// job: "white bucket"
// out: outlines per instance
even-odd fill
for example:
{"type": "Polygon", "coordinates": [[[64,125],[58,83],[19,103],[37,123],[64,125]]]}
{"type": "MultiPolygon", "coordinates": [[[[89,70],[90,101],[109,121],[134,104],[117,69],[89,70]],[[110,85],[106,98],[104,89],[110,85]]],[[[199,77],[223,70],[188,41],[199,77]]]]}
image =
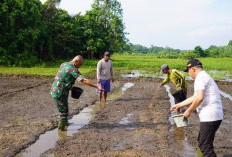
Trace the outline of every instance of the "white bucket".
{"type": "Polygon", "coordinates": [[[183,127],[188,125],[188,119],[185,118],[183,121],[183,114],[179,114],[179,115],[172,116],[172,118],[173,118],[175,122],[177,127],[183,127]]]}

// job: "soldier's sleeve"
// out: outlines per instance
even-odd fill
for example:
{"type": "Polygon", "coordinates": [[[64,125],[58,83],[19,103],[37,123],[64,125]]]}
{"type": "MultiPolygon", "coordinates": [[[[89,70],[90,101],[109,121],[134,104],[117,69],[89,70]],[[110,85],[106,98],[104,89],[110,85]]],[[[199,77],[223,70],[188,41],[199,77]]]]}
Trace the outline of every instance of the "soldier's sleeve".
{"type": "Polygon", "coordinates": [[[83,80],[84,78],[84,76],[78,71],[74,72],[71,72],[71,75],[79,82],[83,80]]]}
{"type": "Polygon", "coordinates": [[[84,77],[81,73],[77,78],[78,83],[79,82],[83,80],[84,78],[84,77]]]}

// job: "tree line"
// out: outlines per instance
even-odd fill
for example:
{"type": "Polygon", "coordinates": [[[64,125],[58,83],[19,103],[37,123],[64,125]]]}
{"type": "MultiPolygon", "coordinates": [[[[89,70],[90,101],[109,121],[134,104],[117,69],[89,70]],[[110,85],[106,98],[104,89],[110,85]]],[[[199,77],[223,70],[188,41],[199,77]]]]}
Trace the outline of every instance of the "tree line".
{"type": "Polygon", "coordinates": [[[232,58],[232,40],[230,41],[229,41],[228,45],[224,46],[216,46],[212,45],[208,48],[204,50],[201,46],[197,46],[193,49],[195,50],[185,50],[175,49],[168,47],[162,48],[164,47],[153,46],[147,47],[142,45],[136,44],[128,44],[127,46],[127,50],[123,52],[125,53],[132,54],[153,54],[160,58],[178,58],[187,59],[205,57],[227,57],[232,58]]]}
{"type": "Polygon", "coordinates": [[[64,60],[69,59],[78,54],[80,54],[89,59],[97,59],[101,58],[104,52],[107,51],[114,53],[143,54],[154,54],[161,58],[182,58],[186,59],[204,57],[232,57],[232,40],[225,46],[211,46],[207,49],[203,50],[200,46],[196,46],[194,50],[183,50],[166,47],[150,46],[149,48],[144,46],[129,43],[126,37],[125,27],[123,21],[123,11],[120,3],[116,0],[94,0],[91,9],[84,14],[69,15],[68,12],[57,7],[61,0],[48,0],[43,4],[38,0],[2,0],[0,3],[0,65],[9,66],[19,66],[28,67],[40,64],[46,62],[52,62],[58,60],[64,60]]]}
{"type": "Polygon", "coordinates": [[[23,66],[28,67],[45,62],[63,59],[69,59],[75,55],[80,54],[89,59],[100,58],[105,51],[114,52],[122,52],[127,42],[124,23],[122,19],[123,15],[121,4],[116,0],[94,0],[91,10],[87,11],[84,15],[79,14],[71,16],[68,12],[57,7],[61,0],[48,0],[43,4],[38,0],[2,0],[0,3],[0,65],[11,66],[23,66]]]}

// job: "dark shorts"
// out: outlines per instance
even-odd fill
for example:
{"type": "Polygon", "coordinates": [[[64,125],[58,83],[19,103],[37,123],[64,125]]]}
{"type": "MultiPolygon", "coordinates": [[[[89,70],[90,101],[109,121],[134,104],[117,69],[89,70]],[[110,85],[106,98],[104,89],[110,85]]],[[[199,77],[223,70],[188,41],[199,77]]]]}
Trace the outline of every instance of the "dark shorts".
{"type": "MultiPolygon", "coordinates": [[[[104,89],[104,91],[108,93],[109,91],[110,93],[110,79],[108,80],[101,80],[100,79],[101,83],[97,85],[100,86],[104,89]]],[[[103,92],[98,90],[96,91],[100,94],[103,92]]]]}
{"type": "Polygon", "coordinates": [[[187,92],[183,90],[178,90],[180,91],[176,91],[176,92],[172,94],[175,99],[175,103],[179,103],[185,100],[186,100],[187,96],[187,92]]]}

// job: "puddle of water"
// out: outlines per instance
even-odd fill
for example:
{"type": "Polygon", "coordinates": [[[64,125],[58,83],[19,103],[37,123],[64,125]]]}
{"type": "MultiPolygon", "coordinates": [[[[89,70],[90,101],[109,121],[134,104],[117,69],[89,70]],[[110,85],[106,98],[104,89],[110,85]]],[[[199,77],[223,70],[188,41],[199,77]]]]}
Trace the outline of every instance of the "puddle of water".
{"type": "Polygon", "coordinates": [[[115,89],[112,93],[111,93],[107,96],[107,100],[110,101],[117,99],[122,93],[122,89],[120,88],[115,89]]]}
{"type": "Polygon", "coordinates": [[[70,121],[69,119],[70,125],[69,127],[68,125],[67,131],[58,131],[57,127],[55,130],[47,131],[45,134],[41,135],[37,141],[29,147],[24,150],[18,154],[17,153],[16,157],[38,157],[43,153],[46,151],[55,147],[56,143],[59,139],[63,139],[69,136],[71,136],[74,134],[72,133],[77,133],[79,129],[88,124],[91,119],[91,112],[93,111],[93,107],[95,106],[91,106],[84,109],[77,115],[73,116],[73,117],[70,121]]]}
{"type": "MultiPolygon", "coordinates": [[[[120,93],[121,92],[118,96],[119,97],[124,94],[125,91],[130,88],[134,86],[134,83],[125,83],[121,89],[120,93]]],[[[126,125],[132,122],[129,121],[130,117],[131,119],[132,114],[130,113],[128,114],[127,115],[127,116],[121,119],[121,122],[120,120],[119,124],[126,125]]]]}
{"type": "Polygon", "coordinates": [[[170,87],[168,85],[164,85],[165,88],[167,92],[170,99],[169,101],[171,105],[171,106],[175,105],[175,100],[170,91],[170,87]]]}
{"type": "Polygon", "coordinates": [[[151,75],[146,73],[146,71],[139,70],[141,71],[137,70],[132,70],[131,72],[127,74],[123,74],[122,77],[125,78],[134,78],[145,77],[160,78],[164,79],[166,76],[165,74],[159,72],[155,72],[155,73],[151,75]]]}
{"type": "Polygon", "coordinates": [[[130,88],[134,86],[134,83],[125,83],[122,88],[121,91],[122,89],[122,93],[123,95],[125,91],[130,88]]]}
{"type": "Polygon", "coordinates": [[[195,148],[188,143],[188,140],[186,136],[185,136],[184,140],[182,140],[183,145],[184,149],[180,151],[180,154],[183,156],[199,157],[203,157],[198,155],[200,155],[200,152],[197,151],[196,148],[195,148]]]}
{"type": "MultiPolygon", "coordinates": [[[[164,79],[166,76],[166,74],[164,74],[161,72],[154,72],[154,74],[150,75],[152,74],[147,74],[146,71],[142,70],[132,70],[131,72],[127,74],[123,74],[122,77],[125,78],[133,78],[146,77],[159,78],[164,79]]],[[[223,81],[232,82],[232,73],[228,71],[227,71],[210,70],[206,72],[214,78],[215,79],[219,79],[217,80],[223,81]]],[[[183,71],[179,71],[182,73],[186,76],[186,80],[194,80],[194,79],[184,72],[183,71]]]]}
{"type": "Polygon", "coordinates": [[[127,74],[120,75],[124,78],[132,78],[147,77],[153,77],[145,72],[147,71],[141,70],[133,70],[127,74]]]}
{"type": "Polygon", "coordinates": [[[210,75],[215,79],[221,79],[225,80],[226,79],[231,80],[232,74],[231,72],[227,71],[212,70],[210,70],[206,72],[210,75]]]}
{"type": "MultiPolygon", "coordinates": [[[[188,143],[188,140],[184,133],[184,129],[183,127],[179,128],[176,127],[176,125],[174,125],[174,121],[172,117],[174,114],[175,116],[175,112],[171,112],[171,116],[169,117],[169,121],[171,124],[172,125],[169,131],[173,132],[174,136],[175,139],[178,145],[177,149],[179,154],[185,156],[197,156],[197,152],[196,152],[195,148],[188,143]]],[[[167,92],[170,99],[169,100],[171,106],[175,105],[175,100],[170,91],[170,87],[168,85],[164,85],[165,88],[167,92]]]]}
{"type": "Polygon", "coordinates": [[[156,78],[165,79],[166,77],[166,75],[164,74],[157,73],[153,75],[152,78],[156,78]]]}
{"type": "MultiPolygon", "coordinates": [[[[168,85],[164,85],[164,87],[166,90],[170,99],[169,100],[171,107],[174,105],[175,105],[175,100],[170,91],[170,87],[168,85]]],[[[172,117],[173,116],[175,115],[175,111],[172,111],[170,117],[169,118],[169,122],[170,122],[172,126],[170,130],[173,130],[174,121],[172,117]]]]}
{"type": "Polygon", "coordinates": [[[94,117],[93,112],[95,105],[93,105],[83,109],[80,113],[81,114],[78,114],[74,116],[73,117],[73,118],[69,120],[70,126],[68,126],[67,135],[67,136],[71,136],[75,133],[77,133],[79,129],[88,124],[90,120],[94,117]]]}
{"type": "MultiPolygon", "coordinates": [[[[168,74],[165,74],[161,72],[155,72],[151,75],[152,74],[147,74],[146,71],[132,70],[131,72],[127,74],[123,74],[122,77],[125,78],[134,78],[145,77],[158,78],[165,79],[167,75],[168,74]]],[[[186,80],[195,80],[190,77],[191,76],[186,76],[186,75],[185,72],[181,71],[181,73],[183,73],[186,77],[186,80]]]]}
{"type": "Polygon", "coordinates": [[[119,124],[126,125],[132,123],[128,120],[131,118],[132,114],[127,114],[127,116],[121,119],[121,122],[120,120],[119,124]]]}
{"type": "Polygon", "coordinates": [[[115,89],[113,93],[109,94],[109,97],[108,95],[107,100],[110,100],[111,101],[116,99],[124,94],[126,90],[134,86],[134,83],[128,83],[130,82],[126,83],[120,88],[115,89]]]}
{"type": "Polygon", "coordinates": [[[223,79],[228,82],[232,82],[232,79],[223,79]]]}
{"type": "MultiPolygon", "coordinates": [[[[129,113],[128,115],[127,113],[127,116],[121,119],[122,120],[118,123],[122,125],[127,125],[133,122],[130,121],[130,120],[133,115],[134,114],[129,113]]],[[[125,149],[124,144],[124,140],[123,142],[121,141],[116,145],[115,146],[113,149],[114,150],[121,150],[125,149]]],[[[133,130],[135,128],[131,127],[129,127],[129,125],[127,129],[129,130],[133,130]]],[[[117,130],[117,128],[113,129],[116,130],[117,130]]]]}
{"type": "Polygon", "coordinates": [[[220,93],[223,97],[228,98],[231,102],[232,100],[232,96],[220,90],[220,93]]]}
{"type": "MultiPolygon", "coordinates": [[[[212,78],[217,79],[223,81],[225,81],[232,82],[232,73],[231,73],[228,71],[224,71],[212,70],[208,70],[210,71],[206,71],[212,78]]],[[[188,74],[186,77],[186,80],[193,80],[195,79],[191,78],[188,74]]]]}
{"type": "MultiPolygon", "coordinates": [[[[130,120],[132,118],[133,114],[130,113],[125,116],[127,117],[122,118],[119,123],[119,124],[127,126],[128,125],[132,123],[130,120]]],[[[134,127],[130,126],[127,127],[128,130],[131,130],[136,129],[134,127]]],[[[114,129],[117,130],[117,129],[118,128],[114,129]]]]}
{"type": "MultiPolygon", "coordinates": [[[[44,134],[40,135],[39,139],[33,144],[16,155],[15,157],[38,157],[43,153],[55,147],[56,143],[59,139],[64,139],[71,136],[75,133],[76,133],[83,127],[89,123],[92,118],[93,118],[95,113],[94,111],[97,107],[96,103],[95,105],[93,105],[83,109],[79,114],[73,116],[69,121],[70,125],[66,128],[68,130],[66,131],[59,131],[57,128],[50,131],[48,131],[44,134]]],[[[111,99],[116,99],[123,94],[127,89],[132,87],[135,83],[126,83],[120,88],[116,89],[116,92],[111,94],[111,99]]],[[[131,114],[127,114],[127,119],[123,119],[120,124],[129,124],[129,122],[128,118],[130,118],[131,114]]],[[[49,154],[46,156],[54,156],[54,154],[49,154]]]]}
{"type": "Polygon", "coordinates": [[[178,129],[175,125],[175,130],[174,128],[173,132],[175,139],[178,144],[178,146],[177,150],[180,151],[184,149],[184,142],[183,141],[185,140],[184,129],[183,127],[179,128],[178,129]]]}
{"type": "Polygon", "coordinates": [[[128,117],[123,117],[125,118],[121,119],[122,120],[118,123],[121,124],[126,125],[130,123],[130,120],[129,122],[128,117]]]}
{"type": "Polygon", "coordinates": [[[131,72],[127,74],[123,74],[122,77],[125,78],[135,78],[144,77],[148,77],[148,74],[147,74],[142,71],[136,70],[132,70],[131,72]]]}

